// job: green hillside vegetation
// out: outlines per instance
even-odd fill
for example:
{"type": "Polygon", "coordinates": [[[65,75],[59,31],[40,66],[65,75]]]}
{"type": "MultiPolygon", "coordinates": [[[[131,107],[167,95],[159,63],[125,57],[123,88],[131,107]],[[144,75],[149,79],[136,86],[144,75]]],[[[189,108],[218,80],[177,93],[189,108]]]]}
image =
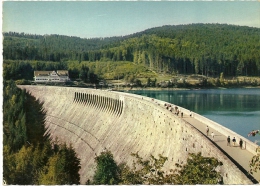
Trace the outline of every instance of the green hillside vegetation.
{"type": "Polygon", "coordinates": [[[110,61],[102,62],[104,61],[90,62],[83,62],[79,63],[76,61],[72,61],[68,63],[68,69],[72,69],[75,68],[80,69],[82,65],[86,66],[90,69],[102,79],[110,80],[115,79],[121,79],[125,77],[126,76],[134,74],[136,77],[141,78],[155,77],[157,73],[152,72],[142,65],[131,63],[133,62],[126,61],[122,61],[114,62],[110,61]]]}
{"type": "Polygon", "coordinates": [[[152,28],[145,31],[122,37],[84,39],[77,37],[54,35],[44,35],[44,36],[10,32],[4,33],[3,50],[4,61],[3,65],[4,69],[3,75],[4,79],[21,80],[17,83],[31,83],[20,79],[33,80],[33,70],[68,70],[70,78],[85,83],[98,84],[99,81],[106,80],[107,83],[124,86],[155,87],[186,88],[223,87],[260,86],[260,29],[240,26],[217,24],[192,24],[190,25],[166,26],[156,28],[152,28]]]}
{"type": "MultiPolygon", "coordinates": [[[[32,61],[14,60],[4,60],[3,67],[3,78],[6,80],[16,80],[16,84],[30,84],[33,79],[33,70],[59,70],[61,69],[68,70],[71,80],[83,82],[84,83],[77,83],[73,86],[94,86],[90,84],[98,84],[98,82],[104,80],[108,84],[112,84],[121,88],[127,87],[141,87],[174,88],[197,88],[220,87],[229,87],[260,86],[260,77],[254,77],[243,76],[233,77],[226,77],[222,72],[219,77],[207,77],[202,75],[190,74],[186,75],[182,74],[159,73],[151,70],[142,64],[136,64],[132,62],[123,61],[115,62],[110,61],[102,62],[90,62],[84,61],[80,62],[76,61],[58,62],[32,61]]],[[[73,85],[72,82],[67,85],[73,85]]]]}
{"type": "Polygon", "coordinates": [[[4,33],[4,51],[3,53],[4,59],[19,60],[30,60],[45,61],[62,62],[71,60],[80,62],[85,61],[89,61],[93,62],[100,61],[108,62],[121,61],[129,61],[137,64],[141,64],[154,71],[159,73],[180,74],[196,74],[214,77],[219,77],[222,71],[226,77],[233,76],[260,76],[260,29],[240,26],[217,24],[193,24],[189,25],[165,26],[146,30],[142,32],[123,37],[84,39],[76,37],[53,35],[47,35],[41,36],[26,34],[12,33],[4,33]]]}

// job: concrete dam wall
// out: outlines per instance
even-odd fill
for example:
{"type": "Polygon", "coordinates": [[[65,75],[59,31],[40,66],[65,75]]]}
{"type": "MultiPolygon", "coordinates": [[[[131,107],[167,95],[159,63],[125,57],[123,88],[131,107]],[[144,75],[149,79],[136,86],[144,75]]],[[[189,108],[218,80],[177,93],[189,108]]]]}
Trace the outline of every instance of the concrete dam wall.
{"type": "Polygon", "coordinates": [[[153,100],[149,98],[136,95],[118,92],[80,88],[58,87],[46,86],[18,86],[26,91],[43,103],[44,110],[46,111],[46,120],[45,124],[52,139],[58,136],[59,141],[72,145],[81,161],[81,168],[80,172],[81,178],[81,184],[85,184],[87,180],[93,176],[95,167],[94,158],[107,148],[113,153],[115,161],[119,162],[125,162],[131,166],[133,160],[130,154],[138,152],[141,157],[148,158],[150,154],[156,156],[160,154],[169,158],[164,167],[168,171],[174,167],[175,163],[185,163],[189,153],[194,153],[201,152],[203,156],[210,157],[214,157],[223,162],[223,166],[220,169],[225,184],[252,184],[252,182],[246,175],[209,140],[195,128],[174,114],[162,107],[162,102],[158,100],[153,100]]]}

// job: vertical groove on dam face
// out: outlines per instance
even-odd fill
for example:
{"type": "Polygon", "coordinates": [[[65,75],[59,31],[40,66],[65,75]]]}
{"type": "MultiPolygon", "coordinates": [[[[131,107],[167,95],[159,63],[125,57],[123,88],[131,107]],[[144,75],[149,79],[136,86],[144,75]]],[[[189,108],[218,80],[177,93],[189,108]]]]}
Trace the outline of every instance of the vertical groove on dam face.
{"type": "Polygon", "coordinates": [[[189,124],[168,110],[164,109],[159,103],[149,99],[144,99],[140,96],[123,93],[81,88],[55,87],[41,86],[19,86],[41,101],[46,112],[46,120],[45,124],[52,139],[58,137],[59,141],[68,143],[72,145],[81,161],[81,168],[80,172],[81,178],[81,184],[85,184],[87,180],[93,176],[95,167],[94,158],[100,154],[105,149],[109,150],[113,153],[115,161],[119,163],[124,162],[132,166],[133,157],[129,154],[138,152],[140,156],[146,159],[152,154],[156,157],[160,154],[169,158],[165,165],[166,172],[174,168],[175,163],[185,163],[189,153],[194,153],[201,152],[203,156],[215,157],[224,163],[220,170],[223,175],[230,175],[223,178],[225,184],[253,184],[219,149],[218,149],[202,134],[189,124]]]}
{"type": "Polygon", "coordinates": [[[122,114],[123,106],[123,102],[117,99],[106,97],[98,95],[94,95],[86,93],[75,92],[74,95],[73,103],[76,104],[81,104],[87,107],[91,107],[99,111],[103,112],[107,112],[112,115],[117,115],[118,117],[122,114]]]}

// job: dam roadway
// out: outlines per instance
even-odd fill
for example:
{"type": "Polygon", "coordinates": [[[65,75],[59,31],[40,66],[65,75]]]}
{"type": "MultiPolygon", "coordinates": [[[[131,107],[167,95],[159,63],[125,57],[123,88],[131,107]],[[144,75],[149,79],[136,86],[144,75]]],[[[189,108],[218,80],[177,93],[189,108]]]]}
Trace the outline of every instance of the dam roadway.
{"type": "Polygon", "coordinates": [[[115,159],[118,163],[125,162],[129,165],[132,165],[133,157],[129,156],[133,152],[138,152],[141,157],[148,158],[150,154],[156,156],[160,154],[169,158],[164,167],[166,172],[173,168],[175,163],[185,163],[189,153],[194,153],[201,152],[202,156],[215,157],[224,164],[219,169],[223,177],[224,184],[255,184],[260,178],[259,172],[253,175],[249,175],[249,162],[253,156],[257,154],[256,150],[258,146],[252,142],[232,131],[206,118],[195,113],[192,113],[192,117],[189,116],[190,111],[178,106],[179,110],[184,113],[183,118],[168,109],[177,106],[172,104],[142,96],[119,92],[80,88],[45,86],[35,86],[21,85],[17,87],[24,89],[43,104],[43,109],[46,113],[45,125],[48,133],[52,139],[58,138],[60,142],[65,142],[72,145],[81,161],[81,184],[85,184],[87,180],[92,178],[95,168],[94,158],[106,149],[110,150],[113,154],[115,159]],[[228,134],[231,138],[236,137],[237,142],[235,147],[228,147],[226,141],[228,134]],[[209,135],[212,131],[216,134],[213,141],[210,136],[205,135],[206,127],[208,125],[210,130],[209,135]],[[241,138],[244,142],[243,149],[239,149],[238,140],[241,138]],[[164,104],[172,106],[167,108],[164,104]]]}

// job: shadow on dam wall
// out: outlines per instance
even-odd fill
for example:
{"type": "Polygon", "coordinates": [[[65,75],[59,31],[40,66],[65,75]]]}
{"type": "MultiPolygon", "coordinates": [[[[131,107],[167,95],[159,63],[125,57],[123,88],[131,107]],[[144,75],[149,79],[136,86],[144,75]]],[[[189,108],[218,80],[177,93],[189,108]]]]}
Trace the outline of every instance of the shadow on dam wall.
{"type": "Polygon", "coordinates": [[[28,90],[26,91],[43,103],[43,106],[46,112],[46,119],[45,123],[48,133],[53,140],[58,136],[59,141],[72,145],[81,161],[81,168],[80,172],[81,178],[81,184],[85,184],[87,180],[92,178],[95,167],[94,158],[106,149],[113,153],[115,161],[119,163],[124,162],[131,166],[134,158],[129,154],[138,152],[141,157],[148,158],[151,154],[155,156],[161,154],[169,158],[164,167],[166,172],[173,168],[176,163],[185,163],[189,153],[194,153],[201,152],[203,156],[214,157],[223,162],[223,166],[220,169],[225,184],[252,184],[252,182],[229,158],[201,133],[195,128],[180,118],[158,105],[159,103],[148,98],[136,95],[118,92],[81,88],[60,87],[46,86],[37,86],[21,85],[17,87],[28,90]]]}

